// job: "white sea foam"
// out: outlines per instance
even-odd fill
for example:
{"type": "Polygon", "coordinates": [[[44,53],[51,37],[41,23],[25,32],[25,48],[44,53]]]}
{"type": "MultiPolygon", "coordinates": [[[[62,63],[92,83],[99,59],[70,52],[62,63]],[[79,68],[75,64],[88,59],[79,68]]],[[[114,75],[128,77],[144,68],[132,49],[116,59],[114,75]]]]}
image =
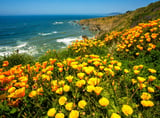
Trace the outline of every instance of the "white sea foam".
{"type": "Polygon", "coordinates": [[[11,54],[17,51],[15,50],[18,50],[20,54],[21,53],[26,53],[32,55],[38,54],[38,50],[37,52],[36,48],[37,50],[36,46],[30,46],[30,48],[27,44],[29,43],[25,42],[22,42],[18,41],[17,44],[19,45],[15,46],[0,46],[0,56],[10,55],[11,54]]]}
{"type": "Polygon", "coordinates": [[[78,20],[73,20],[75,21],[72,20],[70,21],[68,21],[68,23],[73,25],[77,24],[78,20]]]}
{"type": "Polygon", "coordinates": [[[26,46],[27,44],[27,42],[20,44],[14,48],[21,48],[26,46]]]}
{"type": "Polygon", "coordinates": [[[0,46],[0,56],[8,55],[12,53],[13,53],[14,49],[15,51],[15,46],[0,46]]]}
{"type": "Polygon", "coordinates": [[[0,50],[2,51],[3,50],[8,50],[19,49],[25,47],[27,44],[27,42],[22,42],[18,41],[17,44],[17,46],[0,46],[0,50]]]}
{"type": "Polygon", "coordinates": [[[54,32],[42,33],[38,33],[38,35],[45,36],[46,36],[58,33],[57,31],[52,31],[54,32]]]}
{"type": "Polygon", "coordinates": [[[67,48],[65,47],[60,47],[63,48],[67,48]]]}
{"type": "Polygon", "coordinates": [[[78,40],[82,40],[81,36],[77,37],[70,37],[61,39],[57,39],[57,42],[61,42],[67,45],[71,44],[72,41],[78,40]]]}
{"type": "Polygon", "coordinates": [[[36,48],[31,48],[33,49],[25,50],[19,50],[19,53],[26,53],[31,55],[35,55],[38,54],[38,50],[37,52],[36,48]]]}
{"type": "Polygon", "coordinates": [[[31,55],[35,55],[38,54],[37,47],[36,46],[32,46],[26,45],[26,47],[23,47],[18,49],[19,51],[19,53],[26,53],[31,55]]]}
{"type": "Polygon", "coordinates": [[[69,24],[73,24],[75,22],[71,21],[68,21],[69,24]]]}
{"type": "Polygon", "coordinates": [[[54,25],[63,24],[65,22],[53,22],[55,23],[51,23],[54,25]]]}
{"type": "Polygon", "coordinates": [[[11,54],[13,52],[7,51],[3,52],[0,52],[0,56],[4,56],[8,54],[11,54]]]}
{"type": "MultiPolygon", "coordinates": [[[[31,48],[27,49],[19,49],[19,53],[26,53],[31,55],[35,55],[38,54],[38,50],[37,52],[36,48],[29,47],[31,48]]],[[[5,51],[1,52],[0,51],[0,56],[3,56],[12,54],[17,51],[15,50],[14,49],[14,48],[10,49],[9,49],[5,51]]]]}
{"type": "Polygon", "coordinates": [[[55,34],[59,32],[55,31],[53,32],[51,32],[55,34]]]}

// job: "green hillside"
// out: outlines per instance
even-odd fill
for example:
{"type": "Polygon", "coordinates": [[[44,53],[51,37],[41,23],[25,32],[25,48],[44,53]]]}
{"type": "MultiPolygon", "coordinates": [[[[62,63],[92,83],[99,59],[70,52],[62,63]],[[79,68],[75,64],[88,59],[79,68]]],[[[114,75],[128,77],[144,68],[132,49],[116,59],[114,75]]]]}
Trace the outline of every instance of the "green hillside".
{"type": "MultiPolygon", "coordinates": [[[[143,11],[145,8],[152,17],[154,19],[147,22],[137,23],[145,20],[147,15],[143,13],[144,16],[136,21],[136,18],[142,16],[141,12],[128,12],[127,14],[110,17],[105,19],[110,19],[112,18],[120,22],[126,21],[125,25],[132,28],[125,28],[121,26],[123,30],[109,32],[99,39],[94,38],[90,39],[77,40],[70,45],[64,50],[61,51],[49,50],[43,55],[37,59],[34,59],[28,55],[24,54],[14,54],[7,56],[0,60],[0,117],[3,118],[60,118],[160,118],[160,49],[160,18],[156,17],[154,13],[160,11],[154,9],[152,13],[150,12],[152,7],[160,3],[160,2],[151,4],[147,7],[135,10],[143,11]],[[132,15],[132,20],[123,20],[128,17],[132,15]],[[117,19],[121,17],[121,21],[117,19]]],[[[102,20],[103,18],[97,19],[102,20]]]]}
{"type": "Polygon", "coordinates": [[[114,30],[121,30],[125,28],[130,28],[135,26],[142,22],[148,22],[150,20],[154,20],[158,18],[160,18],[160,1],[157,2],[153,3],[152,3],[146,7],[140,8],[134,11],[128,11],[124,14],[113,16],[99,18],[89,19],[85,19],[80,21],[81,26],[82,25],[89,26],[90,30],[95,31],[99,32],[97,33],[104,32],[108,32],[114,30]]]}
{"type": "Polygon", "coordinates": [[[18,56],[19,54],[10,55],[9,57],[5,57],[2,63],[0,70],[0,113],[2,118],[8,118],[12,117],[19,118],[48,118],[52,117],[59,118],[134,118],[160,118],[160,111],[159,113],[160,106],[160,57],[159,59],[160,51],[160,18],[146,23],[140,23],[136,26],[132,28],[123,30],[122,32],[118,31],[113,31],[105,35],[101,40],[95,39],[86,39],[73,42],[66,50],[57,53],[55,50],[50,50],[33,63],[31,58],[18,56]],[[26,60],[26,64],[22,62],[26,60]],[[19,57],[23,58],[21,61],[19,57]]]}

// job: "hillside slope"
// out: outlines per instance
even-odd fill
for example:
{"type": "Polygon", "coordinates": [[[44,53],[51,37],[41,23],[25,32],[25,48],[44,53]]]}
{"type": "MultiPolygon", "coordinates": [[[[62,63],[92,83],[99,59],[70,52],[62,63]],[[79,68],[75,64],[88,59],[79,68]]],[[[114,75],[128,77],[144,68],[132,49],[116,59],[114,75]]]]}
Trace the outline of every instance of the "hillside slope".
{"type": "Polygon", "coordinates": [[[16,65],[9,69],[10,61],[6,57],[0,68],[0,110],[1,118],[9,118],[13,117],[20,118],[48,118],[52,117],[57,118],[129,118],[160,118],[160,66],[160,18],[146,23],[140,23],[136,26],[132,28],[123,30],[122,32],[118,31],[114,31],[107,33],[103,39],[86,39],[73,42],[68,48],[62,52],[58,52],[50,50],[42,57],[33,64],[24,64],[16,65]]]}
{"type": "Polygon", "coordinates": [[[92,31],[96,31],[97,33],[104,32],[108,32],[114,30],[121,30],[125,28],[130,28],[135,26],[142,22],[148,22],[150,20],[154,20],[158,18],[160,18],[160,1],[156,2],[149,5],[148,6],[137,9],[134,11],[129,11],[124,14],[120,14],[120,15],[106,17],[90,19],[85,19],[80,21],[80,24],[85,26],[89,26],[89,29],[92,31]]]}

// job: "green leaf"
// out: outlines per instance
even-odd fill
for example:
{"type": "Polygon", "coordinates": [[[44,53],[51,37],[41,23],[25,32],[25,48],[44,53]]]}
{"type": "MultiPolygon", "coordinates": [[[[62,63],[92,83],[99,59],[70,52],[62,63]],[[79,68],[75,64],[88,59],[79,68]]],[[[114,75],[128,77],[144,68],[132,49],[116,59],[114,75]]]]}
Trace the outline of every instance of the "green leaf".
{"type": "Polygon", "coordinates": [[[12,114],[13,114],[18,110],[15,108],[11,108],[13,109],[9,112],[12,114]]]}
{"type": "Polygon", "coordinates": [[[44,116],[44,118],[48,118],[48,116],[44,116]]]}

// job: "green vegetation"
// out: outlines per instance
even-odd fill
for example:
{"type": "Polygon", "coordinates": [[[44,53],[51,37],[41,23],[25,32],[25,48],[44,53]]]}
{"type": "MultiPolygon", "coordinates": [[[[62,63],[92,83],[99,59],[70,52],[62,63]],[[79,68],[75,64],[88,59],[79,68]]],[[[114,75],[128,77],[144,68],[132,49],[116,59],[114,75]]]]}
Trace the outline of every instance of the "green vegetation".
{"type": "Polygon", "coordinates": [[[108,118],[119,118],[123,117],[138,118],[144,118],[148,117],[153,118],[160,117],[159,109],[160,99],[159,101],[160,93],[160,79],[159,81],[160,73],[160,61],[159,57],[160,51],[160,19],[155,20],[147,23],[141,23],[132,28],[124,30],[121,32],[114,31],[106,34],[100,39],[86,39],[74,42],[65,50],[58,52],[54,50],[53,51],[49,50],[41,57],[34,61],[30,56],[22,54],[14,54],[5,58],[2,63],[2,68],[0,68],[0,88],[1,86],[0,95],[0,114],[2,114],[2,118],[9,117],[42,117],[49,118],[47,117],[64,118],[64,117],[75,118],[81,117],[82,118],[90,117],[101,118],[107,117],[108,118]],[[15,64],[15,66],[10,66],[10,64],[15,64]]]}
{"type": "Polygon", "coordinates": [[[137,9],[138,10],[132,11],[128,11],[124,14],[122,14],[114,16],[104,17],[102,18],[86,19],[80,21],[80,24],[83,25],[89,26],[89,27],[92,31],[96,31],[101,34],[103,34],[105,32],[109,32],[115,30],[122,30],[128,28],[134,27],[134,26],[138,25],[138,23],[144,22],[148,22],[150,20],[154,20],[158,18],[160,18],[160,1],[155,2],[145,7],[137,9]]]}
{"type": "Polygon", "coordinates": [[[29,55],[25,53],[19,53],[21,54],[17,53],[13,53],[10,55],[8,55],[0,58],[0,67],[2,67],[3,61],[7,60],[9,63],[8,69],[9,68],[10,68],[16,65],[22,64],[23,65],[29,64],[33,64],[36,62],[34,60],[36,59],[30,55],[29,55]]]}
{"type": "MultiPolygon", "coordinates": [[[[47,118],[51,117],[60,118],[92,118],[156,118],[160,117],[159,109],[160,109],[160,67],[160,19],[156,19],[145,23],[140,23],[136,26],[128,29],[127,28],[120,31],[114,31],[104,34],[98,39],[86,39],[73,42],[67,49],[60,51],[50,50],[40,57],[35,59],[28,55],[24,54],[13,54],[4,58],[0,61],[1,65],[0,72],[0,114],[2,118],[10,117],[23,118],[47,118]]],[[[133,12],[128,12],[129,14],[133,12]]],[[[155,5],[153,4],[149,6],[155,5]]]]}

